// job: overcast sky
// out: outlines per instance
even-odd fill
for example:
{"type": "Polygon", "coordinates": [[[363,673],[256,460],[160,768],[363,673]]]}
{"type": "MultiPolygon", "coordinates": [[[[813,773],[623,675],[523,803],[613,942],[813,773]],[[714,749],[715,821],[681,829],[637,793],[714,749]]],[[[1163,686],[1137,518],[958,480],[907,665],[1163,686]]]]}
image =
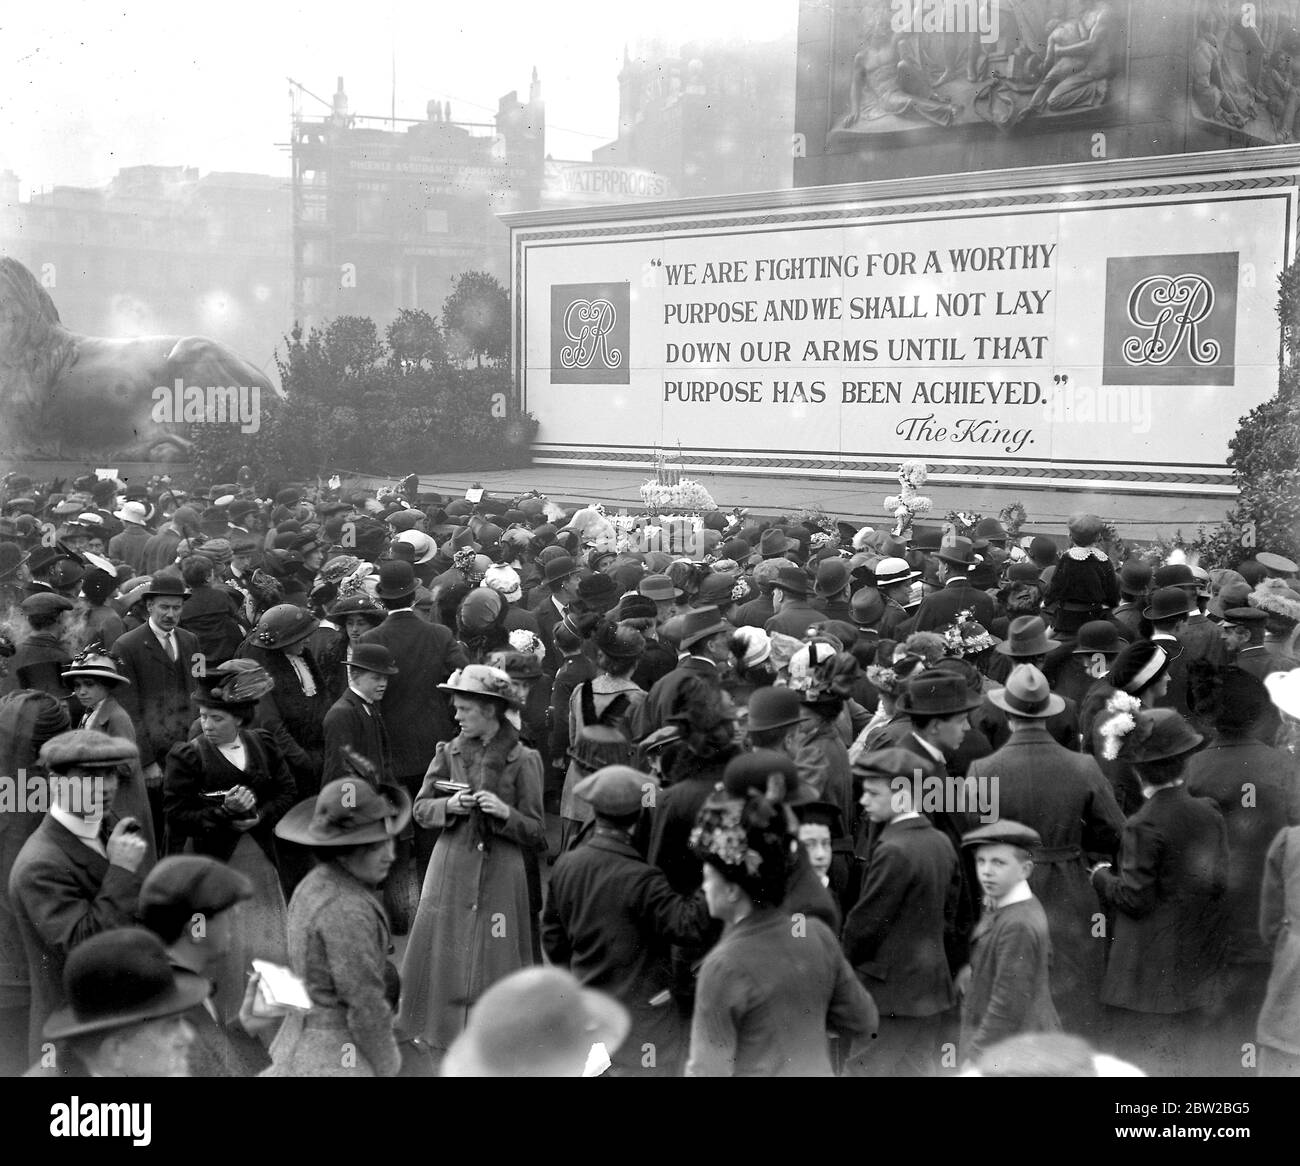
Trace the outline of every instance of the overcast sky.
{"type": "MultiPolygon", "coordinates": [[[[794,31],[799,0],[532,0],[368,0],[311,0],[224,0],[209,5],[195,0],[47,0],[37,3],[8,0],[0,17],[0,166],[21,176],[24,197],[43,184],[99,185],[126,165],[153,164],[288,174],[287,156],[274,145],[288,137],[290,107],[288,75],[328,100],[341,73],[353,114],[388,115],[395,53],[397,117],[423,117],[428,99],[449,100],[455,121],[491,121],[499,96],[515,89],[526,98],[532,67],[538,67],[547,109],[547,149],[556,158],[589,158],[592,150],[617,136],[618,74],[625,45],[652,37],[769,40],[794,31]]],[[[304,95],[303,113],[324,114],[325,108],[304,95]]]]}

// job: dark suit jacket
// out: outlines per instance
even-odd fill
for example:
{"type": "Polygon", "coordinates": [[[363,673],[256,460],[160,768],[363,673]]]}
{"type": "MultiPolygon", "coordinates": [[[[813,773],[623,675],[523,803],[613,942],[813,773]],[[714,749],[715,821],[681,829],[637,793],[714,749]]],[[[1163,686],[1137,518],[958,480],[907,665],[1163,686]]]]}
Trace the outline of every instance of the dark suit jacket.
{"type": "Polygon", "coordinates": [[[883,1015],[928,1016],[946,1011],[956,1000],[947,952],[951,948],[962,884],[958,857],[950,841],[923,816],[889,824],[881,831],[867,870],[860,899],[846,919],[843,942],[846,955],[883,1015]]]}
{"type": "Polygon", "coordinates": [[[997,606],[992,597],[972,586],[966,578],[947,581],[943,587],[926,596],[916,613],[912,631],[934,631],[943,629],[954,622],[958,613],[970,608],[975,619],[988,630],[997,614],[997,606]]]}
{"type": "Polygon", "coordinates": [[[324,758],[322,786],[351,772],[342,754],[342,745],[349,745],[374,763],[381,778],[391,778],[391,754],[381,703],[371,706],[349,688],[331,707],[324,719],[324,758]]]}
{"type": "MultiPolygon", "coordinates": [[[[10,874],[8,894],[27,957],[31,984],[29,1055],[33,1061],[40,1055],[41,1031],[50,1014],[65,1003],[62,975],[67,956],[76,945],[105,930],[134,925],[139,889],[149,867],[147,859],[135,873],[110,864],[48,814],[20,851],[10,874]]],[[[118,818],[111,812],[103,820],[110,831],[118,818]]]]}
{"type": "Polygon", "coordinates": [[[651,732],[663,726],[672,711],[674,702],[686,678],[693,677],[704,680],[715,687],[720,687],[721,677],[719,670],[713,663],[700,657],[688,656],[680,661],[674,670],[655,682],[639,710],[633,729],[634,740],[639,740],[651,732]]]}
{"type": "Polygon", "coordinates": [[[1195,797],[1208,798],[1217,805],[1226,822],[1230,861],[1227,900],[1233,935],[1231,954],[1234,962],[1270,963],[1273,947],[1262,944],[1258,930],[1260,896],[1268,850],[1277,834],[1287,825],[1300,825],[1300,773],[1293,757],[1250,736],[1220,736],[1189,760],[1185,773],[1187,790],[1195,797]]]}
{"type": "Polygon", "coordinates": [[[385,718],[393,760],[393,778],[423,775],[432,761],[437,744],[457,735],[449,701],[436,687],[469,662],[463,648],[446,627],[429,623],[410,609],[390,612],[382,625],[363,634],[362,641],[386,645],[393,655],[399,672],[391,678],[384,699],[385,718]]]}
{"type": "Polygon", "coordinates": [[[122,673],[131,683],[117,687],[114,694],[135,725],[142,766],[163,762],[169,749],[174,743],[186,740],[193,715],[191,700],[193,655],[200,651],[198,640],[192,633],[179,628],[174,632],[178,651],[178,661],[171,661],[147,622],[120,636],[113,649],[122,661],[122,673]]]}
{"type": "Polygon", "coordinates": [[[1119,871],[1102,867],[1092,878],[1102,900],[1117,908],[1114,937],[1103,986],[1102,1002],[1122,1008],[1149,1013],[1176,1013],[1214,1004],[1224,993],[1222,977],[1230,936],[1230,923],[1226,913],[1229,859],[1225,824],[1213,802],[1192,796],[1184,785],[1158,789],[1126,823],[1121,846],[1119,871]]]}
{"type": "Polygon", "coordinates": [[[645,1042],[655,1044],[657,1072],[681,1073],[687,1025],[675,1003],[651,1005],[650,1000],[673,987],[670,945],[699,946],[713,930],[702,893],[678,895],[662,871],[646,862],[629,842],[598,832],[580,847],[559,856],[551,878],[542,924],[542,940],[549,961],[570,969],[584,986],[608,992],[628,1009],[633,1019],[631,1031],[613,1062],[622,1070],[639,1071],[645,1042]]]}
{"type": "Polygon", "coordinates": [[[1186,649],[1178,639],[1171,640],[1152,637],[1152,642],[1156,643],[1169,653],[1171,657],[1167,674],[1168,678],[1168,687],[1165,695],[1156,702],[1158,707],[1172,708],[1185,718],[1190,718],[1188,683],[1188,655],[1186,649]]]}
{"type": "Polygon", "coordinates": [[[802,639],[809,627],[822,624],[832,617],[813,607],[806,601],[795,600],[785,604],[765,623],[764,628],[768,633],[778,632],[802,639]]]}

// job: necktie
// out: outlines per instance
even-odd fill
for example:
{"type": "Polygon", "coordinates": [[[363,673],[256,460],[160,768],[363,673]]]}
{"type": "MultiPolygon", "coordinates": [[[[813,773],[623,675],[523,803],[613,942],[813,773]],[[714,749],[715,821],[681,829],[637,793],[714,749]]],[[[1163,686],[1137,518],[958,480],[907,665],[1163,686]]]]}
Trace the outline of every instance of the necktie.
{"type": "Polygon", "coordinates": [[[174,638],[174,633],[170,632],[167,635],[166,641],[169,658],[174,662],[178,659],[178,654],[174,638]]]}

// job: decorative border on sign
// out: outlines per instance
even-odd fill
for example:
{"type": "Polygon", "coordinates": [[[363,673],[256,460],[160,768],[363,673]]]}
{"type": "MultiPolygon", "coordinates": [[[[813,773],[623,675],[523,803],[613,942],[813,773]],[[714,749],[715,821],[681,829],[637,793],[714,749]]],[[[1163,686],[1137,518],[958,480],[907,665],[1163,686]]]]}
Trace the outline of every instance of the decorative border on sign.
{"type": "MultiPolygon", "coordinates": [[[[1069,467],[1052,464],[1037,466],[988,465],[940,462],[928,458],[933,478],[945,475],[969,475],[987,478],[1025,478],[1046,477],[1075,481],[1118,481],[1221,486],[1231,483],[1230,472],[1225,468],[1222,474],[1091,467],[1069,467]]],[[[673,457],[684,466],[736,467],[751,470],[830,470],[897,475],[899,460],[850,460],[842,458],[776,457],[719,455],[682,450],[673,457]]],[[[544,445],[535,445],[534,456],[549,461],[576,461],[643,465],[652,454],[649,450],[592,448],[588,450],[558,449],[544,445]]]]}
{"type": "Polygon", "coordinates": [[[624,223],[610,226],[542,231],[519,227],[518,249],[549,240],[605,237],[615,235],[667,234],[685,230],[706,230],[750,226],[795,224],[812,221],[830,222],[955,211],[1036,205],[1049,206],[1084,202],[1194,195],[1295,185],[1293,176],[1272,175],[1219,181],[1122,187],[1097,187],[1090,190],[1043,190],[1030,193],[943,199],[924,202],[889,203],[819,208],[805,211],[664,222],[624,223]]]}

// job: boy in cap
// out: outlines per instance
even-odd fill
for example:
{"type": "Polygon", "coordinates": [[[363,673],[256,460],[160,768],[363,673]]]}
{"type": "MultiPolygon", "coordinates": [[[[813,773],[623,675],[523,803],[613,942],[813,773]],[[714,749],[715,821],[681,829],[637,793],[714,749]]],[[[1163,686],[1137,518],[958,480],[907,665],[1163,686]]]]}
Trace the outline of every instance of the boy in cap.
{"type": "Polygon", "coordinates": [[[620,1001],[633,1019],[629,1038],[613,1058],[612,1076],[679,1076],[684,1063],[688,1022],[671,992],[673,981],[669,947],[674,944],[693,947],[704,943],[712,928],[702,892],[679,896],[662,871],[646,862],[633,843],[645,809],[652,809],[659,789],[651,777],[625,765],[610,765],[598,770],[575,785],[575,795],[591,806],[595,820],[594,832],[584,844],[561,855],[554,866],[542,924],[543,945],[550,962],[572,971],[585,988],[599,989],[620,1001]]]}
{"type": "Polygon", "coordinates": [[[964,1066],[976,1062],[991,1045],[1022,1032],[1060,1032],[1061,1024],[1050,995],[1051,944],[1046,915],[1027,883],[1033,868],[1033,850],[1042,841],[1035,830],[1005,818],[964,834],[963,847],[974,848],[977,876],[985,898],[984,911],[972,937],[971,963],[958,974],[958,990],[963,992],[960,1059],[964,1066]]]}
{"type": "Polygon", "coordinates": [[[346,662],[349,687],[330,708],[323,721],[324,747],[322,785],[353,773],[344,753],[344,746],[351,747],[372,764],[381,782],[389,779],[392,763],[388,736],[380,706],[392,676],[399,672],[392,654],[385,645],[360,643],[353,646],[346,662]]]}

